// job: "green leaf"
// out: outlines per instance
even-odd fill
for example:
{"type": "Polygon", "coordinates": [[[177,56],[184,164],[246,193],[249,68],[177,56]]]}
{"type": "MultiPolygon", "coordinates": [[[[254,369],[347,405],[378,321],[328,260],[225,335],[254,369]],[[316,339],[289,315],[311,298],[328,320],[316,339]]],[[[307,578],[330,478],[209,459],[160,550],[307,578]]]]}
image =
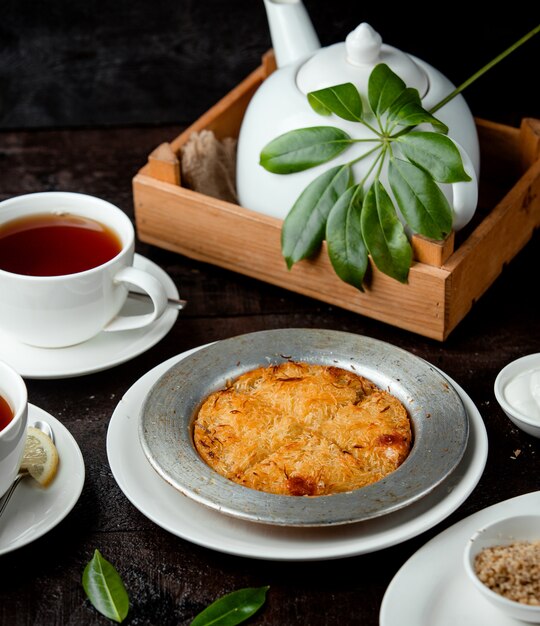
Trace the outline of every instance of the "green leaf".
{"type": "Polygon", "coordinates": [[[348,188],[339,198],[329,214],[326,227],[326,236],[329,257],[336,274],[345,282],[363,291],[362,284],[368,264],[368,253],[363,238],[361,228],[361,215],[363,196],[361,185],[348,188]]]}
{"type": "Polygon", "coordinates": [[[413,88],[406,88],[391,105],[388,112],[388,121],[393,122],[406,127],[416,126],[422,123],[430,123],[436,130],[445,134],[448,133],[448,127],[443,123],[422,107],[420,98],[417,90],[413,88]]]}
{"type": "Polygon", "coordinates": [[[329,115],[333,113],[346,120],[353,121],[360,121],[362,118],[362,102],[357,88],[351,83],[342,84],[308,93],[308,101],[314,111],[322,115],[329,115]]]}
{"type": "Polygon", "coordinates": [[[348,134],[342,130],[334,127],[322,126],[294,130],[283,134],[268,143],[260,153],[260,164],[268,171],[279,174],[287,174],[305,170],[328,161],[344,151],[353,142],[348,134]]]}
{"type": "Polygon", "coordinates": [[[405,82],[385,64],[382,63],[375,66],[370,75],[368,83],[368,99],[372,110],[378,117],[385,113],[406,87],[405,82]]]}
{"type": "Polygon", "coordinates": [[[445,196],[429,174],[415,165],[400,159],[394,158],[390,160],[388,173],[390,186],[395,196],[398,205],[405,219],[413,231],[434,239],[441,240],[449,233],[452,227],[452,211],[445,196]]]}
{"type": "Polygon", "coordinates": [[[412,259],[412,250],[401,223],[396,214],[395,208],[390,197],[378,179],[371,186],[364,200],[361,221],[364,240],[375,264],[382,272],[401,282],[406,282],[412,259]]]}
{"type": "Polygon", "coordinates": [[[83,587],[92,605],[101,613],[108,618],[117,622],[123,622],[129,610],[129,597],[122,581],[115,568],[96,549],[93,557],[84,569],[82,580],[83,587]]]}
{"type": "Polygon", "coordinates": [[[350,166],[346,164],[332,168],[319,176],[305,188],[289,212],[282,226],[281,237],[282,252],[289,270],[294,263],[310,256],[319,248],[324,238],[326,221],[330,211],[338,199],[350,185],[352,174],[350,166]]]}
{"type": "Polygon", "coordinates": [[[461,156],[458,149],[452,140],[445,136],[440,134],[429,132],[413,131],[396,139],[404,155],[414,164],[428,172],[434,180],[444,183],[451,183],[471,180],[470,176],[465,172],[461,156]]]}
{"type": "Polygon", "coordinates": [[[190,626],[234,626],[243,622],[255,613],[264,603],[268,586],[257,588],[247,588],[241,589],[221,597],[210,605],[195,617],[190,626]]]}

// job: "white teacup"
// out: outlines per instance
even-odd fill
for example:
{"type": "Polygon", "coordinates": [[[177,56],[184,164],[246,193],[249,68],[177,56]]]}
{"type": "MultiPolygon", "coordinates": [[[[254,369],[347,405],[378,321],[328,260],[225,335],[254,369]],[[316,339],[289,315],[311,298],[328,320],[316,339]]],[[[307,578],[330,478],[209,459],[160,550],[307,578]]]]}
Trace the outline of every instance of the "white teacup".
{"type": "MultiPolygon", "coordinates": [[[[49,348],[64,347],[83,342],[103,331],[119,331],[143,327],[155,321],[164,312],[167,302],[167,295],[164,287],[154,276],[133,266],[135,239],[134,228],[129,218],[122,210],[101,199],[83,194],[64,192],[43,192],[19,196],[0,202],[0,226],[17,219],[32,215],[65,213],[95,220],[114,232],[122,244],[120,252],[108,261],[84,271],[56,276],[36,276],[10,272],[0,268],[0,329],[26,344],[49,348]],[[128,295],[129,284],[138,287],[149,295],[153,303],[153,312],[135,316],[117,316],[128,295]]],[[[31,254],[31,250],[20,250],[20,255],[31,254]]]]}
{"type": "Polygon", "coordinates": [[[15,478],[18,472],[24,450],[24,445],[26,440],[27,418],[28,407],[26,386],[21,376],[5,363],[0,360],[0,395],[7,403],[13,415],[12,419],[5,427],[0,430],[0,496],[4,495],[15,478]]]}

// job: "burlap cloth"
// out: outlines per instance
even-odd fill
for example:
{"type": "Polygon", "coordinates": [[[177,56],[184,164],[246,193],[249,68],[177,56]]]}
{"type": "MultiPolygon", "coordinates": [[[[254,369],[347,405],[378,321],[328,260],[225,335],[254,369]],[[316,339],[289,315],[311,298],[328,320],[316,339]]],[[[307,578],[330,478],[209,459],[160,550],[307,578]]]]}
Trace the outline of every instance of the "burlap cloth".
{"type": "Polygon", "coordinates": [[[237,142],[234,138],[217,139],[212,131],[204,130],[198,133],[193,133],[188,141],[184,146],[181,153],[181,173],[182,185],[201,193],[229,202],[238,203],[236,191],[236,152],[237,142]]]}

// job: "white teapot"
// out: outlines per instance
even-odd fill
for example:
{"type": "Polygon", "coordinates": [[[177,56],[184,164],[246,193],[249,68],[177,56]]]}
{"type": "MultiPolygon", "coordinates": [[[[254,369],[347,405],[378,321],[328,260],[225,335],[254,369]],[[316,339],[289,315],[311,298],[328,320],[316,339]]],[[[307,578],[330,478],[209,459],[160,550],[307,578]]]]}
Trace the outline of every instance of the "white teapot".
{"type": "MultiPolygon", "coordinates": [[[[301,0],[264,0],[267,12],[278,69],[265,80],[253,96],[246,111],[239,134],[237,160],[237,188],[240,205],[258,212],[283,219],[307,185],[329,167],[347,162],[366,151],[365,144],[357,143],[331,161],[304,171],[288,175],[279,175],[266,170],[259,164],[261,151],[266,144],[283,133],[300,128],[330,125],[340,128],[356,139],[373,137],[371,131],[362,125],[333,116],[329,118],[318,115],[308,104],[307,93],[346,82],[354,83],[365,101],[370,72],[379,63],[385,63],[409,86],[418,90],[424,108],[429,110],[454,90],[454,85],[437,70],[425,62],[383,43],[380,36],[366,23],[360,24],[343,42],[322,48],[301,0]]],[[[449,127],[448,136],[457,144],[466,171],[472,181],[440,185],[453,210],[453,229],[458,230],[467,224],[475,212],[478,192],[479,160],[479,146],[474,119],[463,97],[459,95],[438,110],[435,116],[449,127]]],[[[356,181],[360,181],[373,163],[373,158],[367,157],[352,166],[356,181]]]]}

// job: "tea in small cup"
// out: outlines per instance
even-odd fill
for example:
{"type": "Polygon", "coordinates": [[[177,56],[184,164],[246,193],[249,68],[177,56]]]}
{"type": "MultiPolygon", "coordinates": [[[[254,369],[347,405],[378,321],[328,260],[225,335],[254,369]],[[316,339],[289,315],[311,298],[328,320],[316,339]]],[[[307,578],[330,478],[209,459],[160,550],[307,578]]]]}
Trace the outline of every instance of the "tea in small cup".
{"type": "Polygon", "coordinates": [[[6,492],[16,476],[19,469],[24,449],[26,438],[28,404],[26,386],[20,375],[4,362],[0,361],[0,497],[6,492]]]}
{"type": "Polygon", "coordinates": [[[64,347],[83,342],[103,331],[118,331],[143,327],[155,321],[165,311],[167,299],[165,288],[154,276],[133,266],[135,239],[134,228],[128,216],[117,207],[101,199],[82,194],[63,192],[43,192],[16,197],[0,202],[0,329],[23,343],[46,348],[64,347]],[[128,294],[129,284],[138,287],[150,296],[154,306],[153,313],[134,316],[118,316],[128,294]]]}
{"type": "Polygon", "coordinates": [[[4,397],[0,395],[0,432],[10,423],[14,416],[13,411],[8,401],[4,397]]]}

